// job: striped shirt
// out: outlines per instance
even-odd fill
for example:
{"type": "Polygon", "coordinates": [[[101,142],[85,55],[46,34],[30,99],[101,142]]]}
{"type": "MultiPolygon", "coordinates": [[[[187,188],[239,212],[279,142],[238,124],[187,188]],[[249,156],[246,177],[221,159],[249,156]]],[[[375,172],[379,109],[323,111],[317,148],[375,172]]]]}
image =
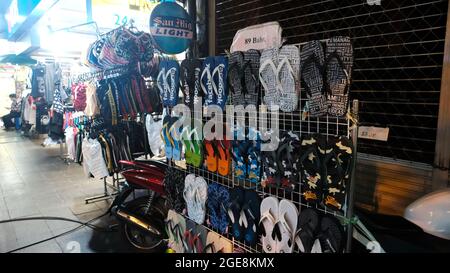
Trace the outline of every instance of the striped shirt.
{"type": "Polygon", "coordinates": [[[11,112],[20,112],[21,110],[21,104],[16,100],[18,99],[12,99],[11,110],[11,112]]]}

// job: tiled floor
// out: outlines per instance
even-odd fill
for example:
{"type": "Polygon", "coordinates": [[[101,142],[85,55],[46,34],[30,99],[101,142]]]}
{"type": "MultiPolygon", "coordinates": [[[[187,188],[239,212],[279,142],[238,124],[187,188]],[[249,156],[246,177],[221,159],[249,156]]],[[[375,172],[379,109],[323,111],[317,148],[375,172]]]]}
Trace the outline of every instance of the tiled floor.
{"type": "MultiPolygon", "coordinates": [[[[107,202],[90,204],[86,205],[83,199],[103,193],[103,183],[99,180],[85,178],[81,165],[75,164],[66,165],[59,157],[59,146],[51,147],[41,147],[42,140],[30,140],[15,132],[6,132],[1,130],[0,138],[0,221],[20,217],[43,216],[55,216],[84,221],[89,220],[103,214],[108,206],[107,202]]],[[[85,227],[73,233],[17,252],[41,252],[47,253],[77,252],[126,252],[131,251],[118,232],[106,233],[95,232],[91,229],[85,227]]],[[[0,224],[0,253],[7,252],[62,233],[78,226],[77,223],[46,220],[38,220],[36,221],[16,222],[0,224]]],[[[107,226],[115,221],[107,216],[94,223],[100,226],[107,226]]]]}

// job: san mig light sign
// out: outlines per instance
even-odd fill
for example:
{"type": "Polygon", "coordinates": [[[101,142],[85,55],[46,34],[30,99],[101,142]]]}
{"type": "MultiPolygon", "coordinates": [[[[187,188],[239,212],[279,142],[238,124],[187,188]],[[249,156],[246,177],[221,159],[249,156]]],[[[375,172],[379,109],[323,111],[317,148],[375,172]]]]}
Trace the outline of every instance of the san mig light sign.
{"type": "Polygon", "coordinates": [[[193,38],[194,25],[191,18],[183,7],[173,2],[164,2],[155,7],[151,15],[150,22],[150,32],[156,44],[161,51],[168,54],[179,54],[186,50],[189,46],[193,38]]]}

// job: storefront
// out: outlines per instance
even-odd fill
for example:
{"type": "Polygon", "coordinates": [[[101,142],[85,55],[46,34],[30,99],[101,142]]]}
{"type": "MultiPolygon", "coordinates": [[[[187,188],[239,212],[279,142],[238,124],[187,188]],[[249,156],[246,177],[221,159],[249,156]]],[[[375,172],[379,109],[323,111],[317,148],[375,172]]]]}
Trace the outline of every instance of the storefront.
{"type": "MultiPolygon", "coordinates": [[[[53,247],[65,253],[71,246],[56,239],[77,232],[76,228],[63,232],[50,221],[69,221],[73,216],[84,227],[109,232],[108,238],[120,238],[132,252],[219,253],[317,253],[404,252],[448,252],[450,233],[448,192],[448,140],[447,89],[448,1],[259,1],[120,1],[116,0],[58,1],[15,1],[0,5],[5,21],[3,32],[5,44],[0,78],[2,103],[9,104],[8,95],[13,92],[21,107],[15,121],[13,131],[5,132],[5,138],[22,141],[20,145],[0,144],[11,165],[32,169],[29,173],[16,166],[10,175],[22,177],[17,184],[8,181],[0,183],[0,224],[14,225],[11,229],[0,229],[0,239],[7,242],[12,229],[17,242],[3,244],[2,252],[23,251],[36,243],[54,242],[53,247]],[[23,240],[20,236],[24,229],[16,218],[35,215],[38,210],[40,217],[20,221],[45,221],[53,237],[47,240],[44,231],[40,240],[23,240]],[[45,189],[30,198],[42,201],[46,209],[16,198],[28,186],[45,189]],[[34,155],[39,141],[40,160],[25,159],[33,163],[23,163],[14,150],[18,146],[34,155]],[[45,214],[58,207],[66,212],[65,216],[45,214]],[[409,233],[404,237],[403,229],[396,225],[404,224],[409,233]],[[425,195],[438,189],[445,189],[420,200],[425,195]],[[394,237],[386,240],[385,231],[394,237]],[[32,180],[37,172],[40,179],[32,180]]],[[[75,239],[75,251],[118,252],[124,250],[110,243],[106,251],[83,246],[75,239]]],[[[32,252],[47,252],[45,247],[32,252]]]]}

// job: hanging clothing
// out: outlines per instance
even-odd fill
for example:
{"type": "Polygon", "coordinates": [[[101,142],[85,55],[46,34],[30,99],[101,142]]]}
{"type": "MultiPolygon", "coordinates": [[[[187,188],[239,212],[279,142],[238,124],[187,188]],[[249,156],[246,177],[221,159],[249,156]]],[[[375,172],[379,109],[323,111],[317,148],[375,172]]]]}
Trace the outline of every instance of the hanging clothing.
{"type": "Polygon", "coordinates": [[[71,160],[75,160],[76,158],[76,143],[75,138],[76,140],[77,129],[71,126],[70,126],[65,129],[65,142],[66,140],[68,158],[71,160]]]}
{"type": "Polygon", "coordinates": [[[86,106],[84,110],[85,114],[90,117],[94,117],[100,114],[99,105],[98,107],[97,89],[94,83],[88,83],[86,87],[86,106]]]}
{"type": "Polygon", "coordinates": [[[89,178],[91,173],[95,178],[103,178],[108,176],[109,174],[102,152],[102,147],[99,141],[95,139],[85,138],[82,144],[83,164],[84,172],[89,178]]]}
{"type": "Polygon", "coordinates": [[[157,121],[156,122],[152,116],[153,115],[147,114],[146,119],[146,129],[148,138],[148,142],[152,153],[157,156],[161,155],[162,151],[164,147],[164,144],[160,136],[161,131],[163,126],[163,120],[161,119],[157,121]]]}
{"type": "Polygon", "coordinates": [[[45,81],[45,71],[46,71],[44,66],[36,66],[32,71],[32,82],[31,80],[32,89],[31,93],[34,98],[41,97],[45,95],[46,86],[45,81]]]}

